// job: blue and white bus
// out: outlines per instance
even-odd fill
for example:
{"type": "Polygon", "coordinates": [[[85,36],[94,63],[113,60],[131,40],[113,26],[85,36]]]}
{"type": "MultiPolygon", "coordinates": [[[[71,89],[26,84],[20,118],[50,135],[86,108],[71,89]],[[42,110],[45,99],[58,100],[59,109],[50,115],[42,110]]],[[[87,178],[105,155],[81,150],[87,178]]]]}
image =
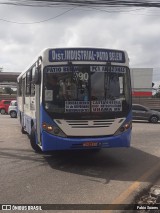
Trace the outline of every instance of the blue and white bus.
{"type": "Polygon", "coordinates": [[[66,150],[85,149],[91,149],[100,150],[101,148],[118,147],[130,147],[132,123],[131,122],[131,89],[130,78],[129,61],[127,53],[121,50],[90,48],[49,48],[42,51],[33,62],[25,71],[21,73],[17,80],[18,82],[18,98],[19,116],[22,129],[22,133],[27,132],[30,136],[31,147],[36,151],[66,150]]]}

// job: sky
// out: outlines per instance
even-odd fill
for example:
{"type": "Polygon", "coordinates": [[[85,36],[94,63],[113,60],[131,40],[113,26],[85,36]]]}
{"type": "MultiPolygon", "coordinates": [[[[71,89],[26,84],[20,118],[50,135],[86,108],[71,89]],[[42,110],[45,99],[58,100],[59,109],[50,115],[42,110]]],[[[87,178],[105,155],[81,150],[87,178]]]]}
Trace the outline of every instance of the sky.
{"type": "Polygon", "coordinates": [[[93,7],[95,8],[69,6],[45,7],[36,7],[18,6],[4,5],[0,4],[0,67],[3,67],[3,71],[10,72],[22,72],[33,60],[43,48],[54,47],[91,47],[127,50],[130,60],[130,67],[135,68],[154,68],[153,82],[160,86],[160,29],[159,25],[160,21],[160,9],[156,8],[114,8],[110,9],[106,7],[93,7]]]}

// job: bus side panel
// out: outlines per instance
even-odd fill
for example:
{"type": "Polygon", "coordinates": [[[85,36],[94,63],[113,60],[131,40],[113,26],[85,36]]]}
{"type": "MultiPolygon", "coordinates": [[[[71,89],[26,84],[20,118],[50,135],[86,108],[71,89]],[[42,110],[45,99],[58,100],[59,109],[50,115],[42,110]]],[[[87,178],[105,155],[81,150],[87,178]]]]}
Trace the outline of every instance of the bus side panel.
{"type": "Polygon", "coordinates": [[[29,135],[31,132],[31,128],[34,124],[36,122],[32,122],[35,120],[35,97],[25,97],[25,103],[23,107],[22,106],[22,98],[20,97],[18,97],[18,105],[19,117],[21,125],[26,131],[29,135]]]}

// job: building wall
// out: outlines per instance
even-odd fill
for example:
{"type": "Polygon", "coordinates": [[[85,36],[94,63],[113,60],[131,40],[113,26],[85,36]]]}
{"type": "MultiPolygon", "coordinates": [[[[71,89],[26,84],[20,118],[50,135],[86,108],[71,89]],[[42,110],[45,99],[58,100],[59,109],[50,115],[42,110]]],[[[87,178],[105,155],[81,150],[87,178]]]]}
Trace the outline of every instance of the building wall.
{"type": "Polygon", "coordinates": [[[3,88],[0,87],[0,94],[3,93],[3,88]]]}
{"type": "Polygon", "coordinates": [[[131,68],[131,77],[132,91],[132,95],[135,96],[151,97],[152,95],[152,80],[153,72],[153,68],[131,68]]]}

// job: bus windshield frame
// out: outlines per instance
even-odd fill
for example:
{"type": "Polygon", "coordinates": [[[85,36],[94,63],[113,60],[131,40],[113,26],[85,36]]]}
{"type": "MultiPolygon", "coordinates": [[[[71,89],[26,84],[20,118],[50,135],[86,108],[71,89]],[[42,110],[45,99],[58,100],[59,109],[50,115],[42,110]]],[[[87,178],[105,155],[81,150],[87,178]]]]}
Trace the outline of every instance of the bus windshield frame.
{"type": "Polygon", "coordinates": [[[131,108],[131,93],[130,72],[127,66],[110,65],[82,64],[71,64],[69,65],[52,65],[44,67],[43,78],[43,89],[42,87],[43,95],[42,102],[45,110],[52,118],[57,119],[79,119],[77,120],[86,119],[110,119],[115,118],[126,117],[129,112],[131,108]]]}

